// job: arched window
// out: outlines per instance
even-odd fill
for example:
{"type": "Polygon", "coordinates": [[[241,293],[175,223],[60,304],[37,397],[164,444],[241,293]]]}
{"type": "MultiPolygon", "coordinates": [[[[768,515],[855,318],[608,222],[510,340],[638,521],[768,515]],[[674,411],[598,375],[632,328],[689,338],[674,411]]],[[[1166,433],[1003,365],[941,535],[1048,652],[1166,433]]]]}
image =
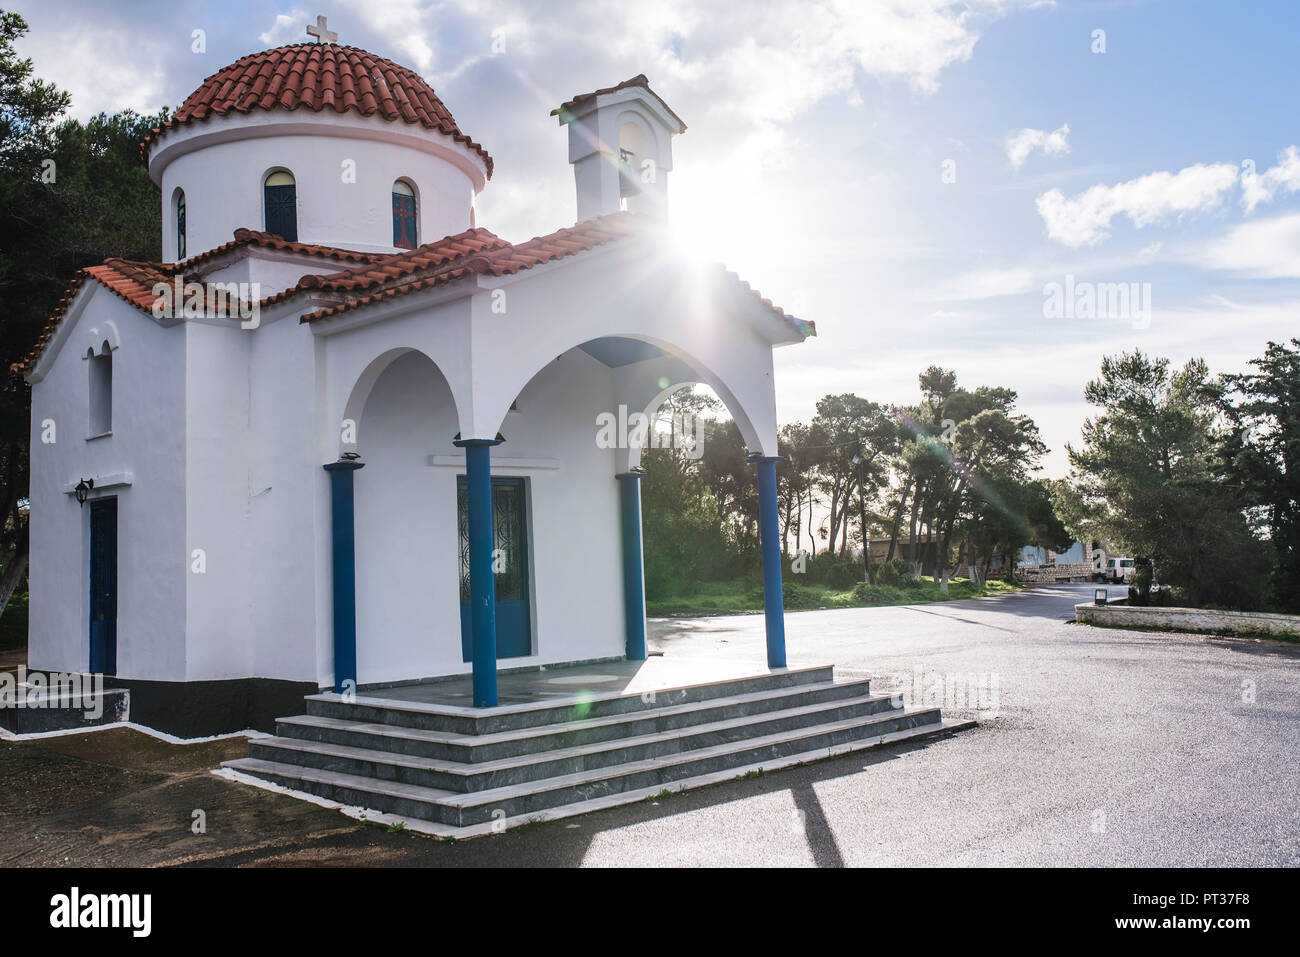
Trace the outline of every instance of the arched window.
{"type": "Polygon", "coordinates": [[[413,187],[406,181],[398,180],[393,183],[392,194],[393,224],[393,245],[400,248],[414,249],[418,242],[416,220],[416,199],[413,187]]]}
{"type": "Polygon", "coordinates": [[[176,192],[175,208],[177,249],[176,260],[184,260],[187,256],[186,233],[186,200],[184,191],[179,189],[176,192]]]}
{"type": "Polygon", "coordinates": [[[646,172],[643,164],[647,161],[648,145],[648,138],[643,128],[635,122],[624,122],[620,128],[619,141],[620,165],[620,196],[622,200],[642,192],[640,177],[646,172]]]}
{"type": "Polygon", "coordinates": [[[286,240],[297,241],[296,207],[296,187],[293,175],[286,171],[276,171],[267,176],[264,188],[265,230],[286,240]]]}

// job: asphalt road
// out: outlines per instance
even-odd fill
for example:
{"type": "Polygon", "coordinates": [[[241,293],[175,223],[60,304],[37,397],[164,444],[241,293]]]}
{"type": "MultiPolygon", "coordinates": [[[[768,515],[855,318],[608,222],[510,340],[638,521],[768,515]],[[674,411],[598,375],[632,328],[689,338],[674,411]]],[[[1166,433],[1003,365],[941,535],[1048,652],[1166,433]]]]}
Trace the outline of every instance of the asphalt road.
{"type": "MultiPolygon", "coordinates": [[[[1288,865],[1300,864],[1300,644],[1098,629],[1071,624],[1074,603],[1092,599],[1092,586],[1043,587],[1007,596],[933,605],[788,614],[788,645],[792,662],[832,660],[843,674],[856,672],[933,695],[936,675],[949,678],[987,711],[978,728],[906,752],[847,758],[771,776],[763,793],[725,805],[702,805],[669,819],[599,834],[584,862],[905,865],[1127,866],[1288,865]],[[728,836],[714,845],[700,837],[715,829],[728,836]]],[[[762,618],[655,623],[655,646],[676,653],[762,655],[762,618]]],[[[976,709],[945,708],[949,715],[976,716],[976,709]]]]}
{"type": "MultiPolygon", "coordinates": [[[[178,748],[125,729],[0,748],[0,846],[8,864],[87,863],[233,865],[561,866],[870,865],[1184,866],[1300,865],[1300,644],[1097,629],[1067,623],[1076,601],[1091,599],[1091,586],[1054,586],[1001,597],[917,606],[790,613],[786,620],[791,664],[835,662],[838,674],[873,676],[876,689],[935,697],[949,715],[978,717],[977,728],[920,744],[892,746],[636,805],[451,844],[360,825],[332,811],[213,777],[206,769],[243,749],[242,739],[178,748]],[[193,808],[206,808],[208,832],[195,837],[188,826],[193,808]]],[[[652,647],[676,655],[763,660],[762,616],[652,622],[652,647]]]]}

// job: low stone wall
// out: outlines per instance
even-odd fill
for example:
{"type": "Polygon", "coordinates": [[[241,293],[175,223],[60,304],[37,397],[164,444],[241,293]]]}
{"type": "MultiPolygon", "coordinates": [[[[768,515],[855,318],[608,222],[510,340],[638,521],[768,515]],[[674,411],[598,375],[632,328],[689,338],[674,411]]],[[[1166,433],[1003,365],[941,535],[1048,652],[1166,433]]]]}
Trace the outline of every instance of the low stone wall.
{"type": "Polygon", "coordinates": [[[1016,567],[1015,576],[1018,580],[1027,583],[1039,583],[1065,581],[1092,580],[1093,568],[1090,562],[1080,562],[1078,563],[1064,563],[1033,565],[1020,565],[1016,567]]]}
{"type": "Polygon", "coordinates": [[[1255,612],[1244,612],[1172,607],[1164,607],[1082,603],[1075,606],[1077,623],[1103,627],[1138,628],[1218,634],[1273,635],[1300,638],[1300,616],[1255,612]]]}

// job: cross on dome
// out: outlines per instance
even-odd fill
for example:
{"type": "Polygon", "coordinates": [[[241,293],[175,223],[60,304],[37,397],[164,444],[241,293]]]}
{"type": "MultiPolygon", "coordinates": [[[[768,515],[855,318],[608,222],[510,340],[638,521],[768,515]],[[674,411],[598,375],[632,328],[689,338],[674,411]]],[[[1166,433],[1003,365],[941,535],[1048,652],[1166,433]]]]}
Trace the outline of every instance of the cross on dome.
{"type": "Polygon", "coordinates": [[[315,27],[310,25],[306,27],[307,34],[316,38],[318,43],[323,42],[333,43],[337,41],[338,37],[337,32],[328,30],[326,16],[318,15],[315,27]]]}

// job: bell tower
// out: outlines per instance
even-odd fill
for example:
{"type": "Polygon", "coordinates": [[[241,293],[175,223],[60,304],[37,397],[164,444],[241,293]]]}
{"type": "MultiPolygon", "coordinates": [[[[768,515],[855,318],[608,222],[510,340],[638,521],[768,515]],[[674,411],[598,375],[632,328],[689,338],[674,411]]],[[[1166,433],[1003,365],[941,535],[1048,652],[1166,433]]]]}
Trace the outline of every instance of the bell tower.
{"type": "Polygon", "coordinates": [[[577,96],[552,112],[569,130],[569,162],[574,166],[578,222],[623,210],[667,220],[667,179],[672,167],[671,137],[686,130],[685,124],[649,86],[646,76],[639,75],[612,87],[577,96]]]}

